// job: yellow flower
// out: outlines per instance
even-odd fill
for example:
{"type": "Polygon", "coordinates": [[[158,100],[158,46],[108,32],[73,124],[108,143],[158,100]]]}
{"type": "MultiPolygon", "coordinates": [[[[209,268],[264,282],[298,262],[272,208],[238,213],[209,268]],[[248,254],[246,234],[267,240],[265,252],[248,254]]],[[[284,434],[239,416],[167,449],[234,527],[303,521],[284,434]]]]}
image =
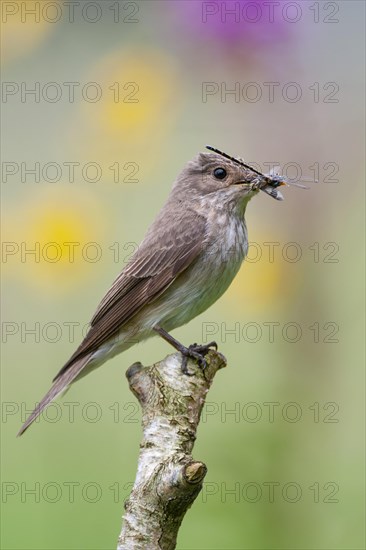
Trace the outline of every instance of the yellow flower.
{"type": "Polygon", "coordinates": [[[101,260],[105,251],[102,240],[104,234],[103,219],[108,219],[103,207],[89,191],[69,190],[65,194],[65,187],[52,189],[44,189],[38,192],[36,197],[13,209],[8,208],[7,237],[8,249],[11,253],[7,255],[5,266],[11,275],[22,279],[24,283],[54,292],[82,286],[85,275],[91,273],[93,264],[101,260]]]}
{"type": "Polygon", "coordinates": [[[135,161],[141,157],[142,151],[147,164],[150,156],[152,162],[159,152],[161,143],[171,128],[181,110],[182,96],[177,75],[176,62],[160,50],[144,49],[135,51],[127,50],[114,52],[100,59],[96,65],[83,75],[82,82],[96,82],[95,94],[99,91],[99,99],[94,102],[83,101],[81,109],[82,120],[80,126],[84,132],[78,142],[84,150],[82,154],[112,162],[121,161],[135,161]]]}

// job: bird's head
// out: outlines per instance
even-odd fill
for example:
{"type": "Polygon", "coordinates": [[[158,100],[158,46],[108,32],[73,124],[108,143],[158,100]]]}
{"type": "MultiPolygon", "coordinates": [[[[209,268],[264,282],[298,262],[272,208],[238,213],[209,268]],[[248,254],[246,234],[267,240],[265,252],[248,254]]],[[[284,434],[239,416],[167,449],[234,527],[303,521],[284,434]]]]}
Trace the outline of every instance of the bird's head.
{"type": "Polygon", "coordinates": [[[283,177],[272,174],[262,174],[245,163],[242,159],[232,157],[207,145],[210,152],[199,153],[192,161],[188,162],[179,176],[173,188],[173,193],[179,194],[183,193],[185,197],[190,196],[193,200],[202,199],[214,201],[216,204],[238,206],[245,206],[249,200],[261,190],[277,200],[283,200],[283,196],[277,188],[288,183],[283,177]]]}

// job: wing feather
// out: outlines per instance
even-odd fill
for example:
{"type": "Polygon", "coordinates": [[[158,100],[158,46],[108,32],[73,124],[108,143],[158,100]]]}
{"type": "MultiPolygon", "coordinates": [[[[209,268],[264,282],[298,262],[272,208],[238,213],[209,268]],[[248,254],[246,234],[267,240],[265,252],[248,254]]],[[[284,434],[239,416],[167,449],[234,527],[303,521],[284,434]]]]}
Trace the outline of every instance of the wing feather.
{"type": "Polygon", "coordinates": [[[205,227],[205,219],[195,214],[194,221],[195,227],[193,231],[188,231],[184,237],[174,238],[174,234],[164,235],[159,234],[153,245],[144,241],[127,266],[116,279],[98,307],[91,321],[91,328],[79,347],[57,375],[55,380],[62,374],[80,357],[97,349],[101,345],[116,334],[144,306],[162,294],[170,285],[192,262],[201,252],[204,239],[205,227]],[[162,242],[168,243],[163,248],[158,244],[162,242]]]}

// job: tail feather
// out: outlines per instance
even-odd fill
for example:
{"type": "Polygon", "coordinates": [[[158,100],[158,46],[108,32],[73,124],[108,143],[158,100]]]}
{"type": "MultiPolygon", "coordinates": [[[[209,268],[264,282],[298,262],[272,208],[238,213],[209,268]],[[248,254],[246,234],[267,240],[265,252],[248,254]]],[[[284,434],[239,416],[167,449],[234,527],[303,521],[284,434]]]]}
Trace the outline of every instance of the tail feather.
{"type": "Polygon", "coordinates": [[[50,403],[52,401],[59,395],[71,384],[84,368],[90,360],[92,353],[89,354],[79,359],[58,377],[50,389],[28,418],[21,428],[17,436],[22,435],[26,430],[50,403]]]}

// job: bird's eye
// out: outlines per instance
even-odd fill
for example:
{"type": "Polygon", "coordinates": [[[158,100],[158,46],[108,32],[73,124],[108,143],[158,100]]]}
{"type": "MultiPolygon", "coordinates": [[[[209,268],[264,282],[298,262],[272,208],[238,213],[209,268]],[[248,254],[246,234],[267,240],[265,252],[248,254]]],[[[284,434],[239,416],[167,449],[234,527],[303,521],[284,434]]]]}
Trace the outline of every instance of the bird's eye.
{"type": "Polygon", "coordinates": [[[226,170],[222,168],[216,168],[213,173],[215,177],[216,178],[221,180],[225,178],[227,174],[226,170]]]}

